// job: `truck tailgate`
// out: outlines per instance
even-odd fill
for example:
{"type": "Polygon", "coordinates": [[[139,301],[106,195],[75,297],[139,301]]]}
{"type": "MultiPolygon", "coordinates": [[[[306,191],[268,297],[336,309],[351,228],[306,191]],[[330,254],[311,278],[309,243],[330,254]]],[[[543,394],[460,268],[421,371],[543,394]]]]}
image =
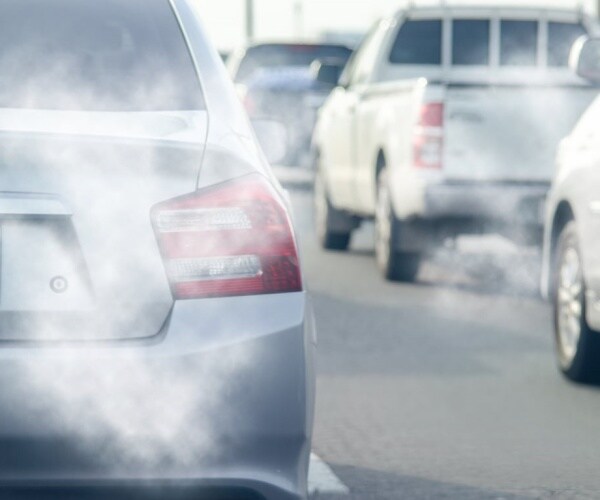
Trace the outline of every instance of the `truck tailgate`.
{"type": "Polygon", "coordinates": [[[553,178],[555,153],[559,142],[570,133],[581,115],[598,93],[595,89],[582,86],[548,87],[448,85],[445,94],[445,127],[444,131],[445,147],[443,169],[446,178],[459,180],[514,181],[526,180],[549,181],[553,178]]]}

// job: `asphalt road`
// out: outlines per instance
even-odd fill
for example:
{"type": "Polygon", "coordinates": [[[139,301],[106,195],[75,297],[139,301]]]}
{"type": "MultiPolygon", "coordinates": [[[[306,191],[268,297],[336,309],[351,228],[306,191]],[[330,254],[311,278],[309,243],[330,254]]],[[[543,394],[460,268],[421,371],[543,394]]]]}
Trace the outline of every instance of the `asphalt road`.
{"type": "Polygon", "coordinates": [[[371,225],[367,224],[357,234],[349,253],[327,253],[319,249],[312,232],[310,192],[294,190],[292,197],[303,253],[307,281],[314,303],[319,334],[318,395],[314,450],[350,490],[350,495],[315,494],[316,499],[425,499],[600,498],[600,392],[595,388],[576,386],[562,380],[553,363],[550,308],[537,297],[536,254],[519,251],[496,239],[462,241],[458,250],[440,252],[425,264],[417,285],[388,284],[379,277],[374,263],[371,225]]]}

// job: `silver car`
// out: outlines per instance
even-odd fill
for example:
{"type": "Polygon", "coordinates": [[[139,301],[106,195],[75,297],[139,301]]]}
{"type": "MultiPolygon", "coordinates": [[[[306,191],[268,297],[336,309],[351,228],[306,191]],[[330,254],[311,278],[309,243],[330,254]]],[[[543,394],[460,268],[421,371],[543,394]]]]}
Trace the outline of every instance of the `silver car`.
{"type": "MultiPolygon", "coordinates": [[[[552,299],[554,308],[555,345],[559,369],[571,380],[587,383],[600,382],[600,173],[600,98],[597,98],[584,114],[571,134],[563,140],[559,149],[556,175],[547,203],[542,290],[543,294],[552,299]]],[[[580,76],[592,82],[600,83],[600,40],[583,37],[576,42],[571,55],[571,64],[580,76]]]]}
{"type": "Polygon", "coordinates": [[[303,286],[296,242],[285,196],[274,179],[218,54],[211,46],[188,0],[1,0],[0,5],[0,380],[0,493],[35,490],[37,499],[49,488],[110,487],[110,495],[136,488],[167,498],[171,489],[214,498],[305,498],[313,415],[315,333],[303,286]]]}

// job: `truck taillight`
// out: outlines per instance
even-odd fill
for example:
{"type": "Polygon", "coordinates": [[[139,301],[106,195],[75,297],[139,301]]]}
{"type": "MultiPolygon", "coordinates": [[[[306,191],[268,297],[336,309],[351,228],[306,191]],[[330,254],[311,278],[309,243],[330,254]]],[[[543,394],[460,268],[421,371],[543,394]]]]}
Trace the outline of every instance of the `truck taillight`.
{"type": "Polygon", "coordinates": [[[442,128],[444,123],[444,107],[443,103],[432,102],[422,105],[420,112],[419,126],[424,127],[433,127],[442,128]]]}
{"type": "Polygon", "coordinates": [[[189,299],[213,297],[294,292],[303,290],[296,244],[289,217],[279,195],[265,178],[257,173],[247,176],[159,204],[152,209],[152,220],[159,243],[168,276],[175,299],[189,299]]]}
{"type": "Polygon", "coordinates": [[[413,162],[415,167],[421,169],[441,169],[443,161],[443,149],[444,145],[443,138],[444,112],[444,107],[443,103],[426,103],[421,108],[419,118],[414,132],[413,143],[413,162]]]}

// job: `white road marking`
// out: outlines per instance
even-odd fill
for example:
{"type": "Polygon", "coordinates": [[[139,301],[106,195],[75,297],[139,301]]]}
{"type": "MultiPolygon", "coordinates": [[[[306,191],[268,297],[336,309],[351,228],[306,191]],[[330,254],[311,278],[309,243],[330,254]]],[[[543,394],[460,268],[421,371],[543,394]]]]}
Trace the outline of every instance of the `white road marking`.
{"type": "Polygon", "coordinates": [[[315,454],[311,454],[311,458],[309,472],[309,494],[313,495],[317,493],[327,494],[349,495],[350,491],[334,473],[328,465],[315,454]]]}

